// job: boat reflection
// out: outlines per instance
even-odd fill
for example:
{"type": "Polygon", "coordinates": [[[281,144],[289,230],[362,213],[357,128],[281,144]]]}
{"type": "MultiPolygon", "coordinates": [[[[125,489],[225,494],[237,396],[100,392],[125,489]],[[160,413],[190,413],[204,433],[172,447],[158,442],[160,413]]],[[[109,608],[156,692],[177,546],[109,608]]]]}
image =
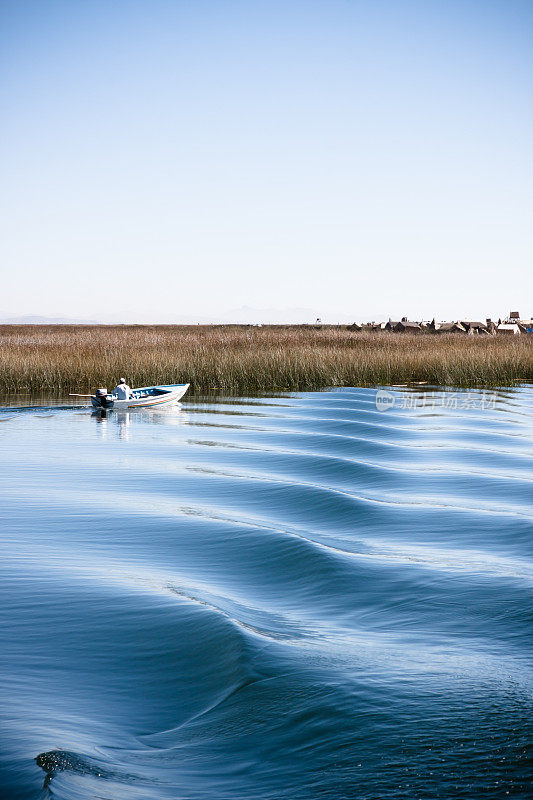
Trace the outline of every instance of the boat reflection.
{"type": "Polygon", "coordinates": [[[149,409],[143,408],[118,411],[101,409],[92,411],[91,416],[96,423],[98,432],[101,438],[106,438],[109,431],[114,430],[118,439],[128,441],[131,437],[132,428],[137,424],[159,424],[175,426],[180,426],[188,421],[189,415],[179,402],[174,405],[156,409],[149,409]]]}

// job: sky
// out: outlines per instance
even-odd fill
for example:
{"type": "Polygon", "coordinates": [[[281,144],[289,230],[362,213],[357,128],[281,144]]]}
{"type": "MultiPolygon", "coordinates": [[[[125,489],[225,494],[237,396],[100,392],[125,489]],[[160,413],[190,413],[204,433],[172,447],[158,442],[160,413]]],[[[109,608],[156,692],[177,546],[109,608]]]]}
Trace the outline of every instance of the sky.
{"type": "Polygon", "coordinates": [[[533,314],[532,124],[533,2],[521,0],[0,0],[0,139],[2,191],[0,205],[0,318],[32,314],[115,322],[290,321],[361,321],[408,317],[414,319],[498,318],[518,309],[523,317],[533,314]]]}

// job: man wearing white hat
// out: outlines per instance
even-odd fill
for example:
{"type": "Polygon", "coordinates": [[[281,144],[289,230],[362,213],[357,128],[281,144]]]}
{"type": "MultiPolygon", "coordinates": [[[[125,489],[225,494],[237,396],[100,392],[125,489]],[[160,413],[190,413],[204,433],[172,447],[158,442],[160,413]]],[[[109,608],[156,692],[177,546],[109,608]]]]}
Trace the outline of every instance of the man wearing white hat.
{"type": "Polygon", "coordinates": [[[126,383],[125,378],[120,378],[119,383],[114,390],[113,394],[117,397],[118,400],[127,400],[131,398],[132,394],[132,390],[126,383]]]}

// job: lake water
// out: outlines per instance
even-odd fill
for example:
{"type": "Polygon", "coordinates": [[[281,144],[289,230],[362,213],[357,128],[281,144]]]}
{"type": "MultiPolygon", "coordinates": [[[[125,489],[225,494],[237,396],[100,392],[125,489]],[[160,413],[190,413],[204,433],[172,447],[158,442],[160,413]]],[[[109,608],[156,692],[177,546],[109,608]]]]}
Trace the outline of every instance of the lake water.
{"type": "Polygon", "coordinates": [[[529,792],[526,746],[531,734],[531,615],[533,504],[533,386],[495,393],[394,390],[377,398],[373,389],[349,389],[261,398],[190,398],[176,408],[94,416],[88,407],[49,404],[0,409],[0,513],[2,557],[0,577],[1,798],[16,800],[51,797],[72,800],[393,800],[527,797],[529,792]]]}

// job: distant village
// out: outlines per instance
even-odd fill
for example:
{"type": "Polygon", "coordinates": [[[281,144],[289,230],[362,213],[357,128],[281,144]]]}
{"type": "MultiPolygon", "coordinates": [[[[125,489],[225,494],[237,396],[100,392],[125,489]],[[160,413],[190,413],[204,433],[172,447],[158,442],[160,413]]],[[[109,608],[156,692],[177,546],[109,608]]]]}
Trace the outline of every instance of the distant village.
{"type": "Polygon", "coordinates": [[[390,319],[386,322],[353,323],[347,326],[348,330],[356,332],[363,331],[377,332],[384,331],[398,333],[419,333],[424,332],[440,334],[449,333],[461,335],[510,335],[533,334],[533,319],[521,318],[519,311],[512,311],[507,318],[494,321],[488,318],[484,321],[461,320],[449,322],[437,322],[434,318],[430,321],[411,321],[404,317],[397,322],[390,319]]]}

